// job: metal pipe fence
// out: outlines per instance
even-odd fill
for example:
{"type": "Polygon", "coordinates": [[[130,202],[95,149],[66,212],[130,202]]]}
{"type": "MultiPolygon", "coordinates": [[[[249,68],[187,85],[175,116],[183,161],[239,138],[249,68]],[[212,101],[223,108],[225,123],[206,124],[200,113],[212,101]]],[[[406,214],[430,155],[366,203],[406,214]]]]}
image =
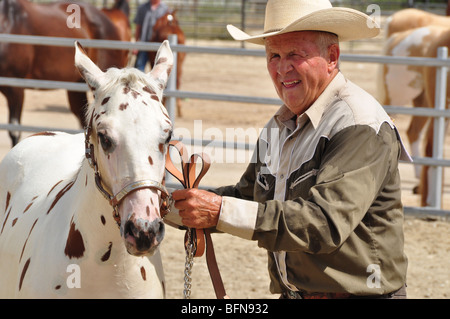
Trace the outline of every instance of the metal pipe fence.
{"type": "MultiPolygon", "coordinates": [[[[440,48],[437,58],[374,56],[351,54],[341,54],[341,61],[368,63],[414,65],[433,67],[437,68],[436,102],[434,108],[412,108],[401,106],[383,106],[388,114],[403,114],[433,117],[435,122],[433,157],[414,157],[414,164],[429,165],[432,170],[433,187],[430,191],[434,194],[431,207],[405,207],[405,213],[417,215],[436,215],[450,218],[450,211],[441,209],[442,174],[443,167],[450,167],[450,160],[443,159],[445,128],[445,120],[450,118],[450,110],[446,110],[446,91],[447,73],[450,66],[450,61],[447,57],[447,48],[440,48]]],[[[19,43],[73,47],[75,39],[85,47],[107,49],[142,50],[155,51],[159,48],[160,43],[81,39],[37,36],[0,34],[0,42],[19,43]]],[[[177,98],[186,98],[245,103],[252,103],[266,105],[281,105],[281,100],[274,98],[268,98],[227,94],[217,94],[202,92],[181,91],[176,89],[176,72],[172,72],[169,82],[165,91],[167,98],[167,106],[172,119],[175,124],[175,106],[177,98]]],[[[15,78],[0,77],[0,85],[44,89],[64,89],[74,91],[88,91],[87,85],[83,83],[75,83],[59,81],[49,81],[15,78]]],[[[239,48],[219,48],[199,46],[177,45],[176,36],[169,39],[173,53],[181,52],[209,54],[249,56],[261,57],[265,56],[264,50],[255,50],[239,48]]],[[[197,140],[193,139],[190,145],[206,145],[222,147],[233,147],[239,149],[251,150],[255,146],[249,143],[238,143],[234,142],[197,140]]],[[[0,124],[0,130],[31,131],[60,130],[72,133],[81,131],[55,128],[37,127],[9,124],[0,124]]]]}

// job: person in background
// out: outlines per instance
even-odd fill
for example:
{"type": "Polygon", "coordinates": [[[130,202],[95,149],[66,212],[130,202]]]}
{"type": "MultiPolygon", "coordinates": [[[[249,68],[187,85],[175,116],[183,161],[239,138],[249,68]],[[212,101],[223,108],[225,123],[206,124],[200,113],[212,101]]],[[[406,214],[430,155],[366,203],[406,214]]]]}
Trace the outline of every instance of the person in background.
{"type": "MultiPolygon", "coordinates": [[[[148,42],[152,37],[153,26],[154,26],[157,20],[165,14],[166,14],[169,9],[167,5],[161,2],[161,0],[149,0],[149,1],[139,6],[135,17],[134,22],[136,24],[135,35],[135,41],[141,41],[148,42]]],[[[136,58],[135,67],[140,70],[144,72],[147,62],[153,63],[153,61],[149,61],[148,52],[146,51],[135,51],[132,53],[137,54],[136,58]]]]}

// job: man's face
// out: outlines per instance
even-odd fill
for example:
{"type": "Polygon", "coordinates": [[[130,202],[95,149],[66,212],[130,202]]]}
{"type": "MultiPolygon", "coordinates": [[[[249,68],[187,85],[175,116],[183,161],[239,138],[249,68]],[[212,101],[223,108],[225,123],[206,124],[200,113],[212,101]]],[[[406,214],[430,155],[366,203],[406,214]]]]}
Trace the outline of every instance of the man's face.
{"type": "Polygon", "coordinates": [[[332,79],[337,72],[337,62],[339,55],[339,49],[337,44],[329,47],[326,54],[322,53],[317,43],[318,32],[301,31],[287,33],[267,38],[265,42],[266,47],[267,67],[278,94],[281,99],[292,112],[299,115],[308,109],[320,95],[332,79]]]}

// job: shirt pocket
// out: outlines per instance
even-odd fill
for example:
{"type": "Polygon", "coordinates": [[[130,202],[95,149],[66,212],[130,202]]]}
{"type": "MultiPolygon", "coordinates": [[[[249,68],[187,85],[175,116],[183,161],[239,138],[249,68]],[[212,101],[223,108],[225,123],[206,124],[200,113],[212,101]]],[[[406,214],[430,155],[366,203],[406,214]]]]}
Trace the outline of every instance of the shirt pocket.
{"type": "Polygon", "coordinates": [[[268,173],[269,174],[263,174],[260,170],[257,175],[256,181],[256,185],[254,194],[255,200],[262,203],[268,200],[269,200],[273,199],[275,182],[275,178],[272,174],[268,173]]]}
{"type": "Polygon", "coordinates": [[[305,181],[309,178],[316,176],[319,170],[317,169],[312,169],[312,170],[302,175],[296,179],[291,183],[290,188],[291,190],[295,188],[296,186],[305,181]]]}
{"type": "Polygon", "coordinates": [[[311,169],[305,173],[293,179],[288,185],[288,199],[291,199],[299,197],[305,198],[308,196],[310,188],[314,185],[316,181],[316,177],[320,169],[311,169]]]}

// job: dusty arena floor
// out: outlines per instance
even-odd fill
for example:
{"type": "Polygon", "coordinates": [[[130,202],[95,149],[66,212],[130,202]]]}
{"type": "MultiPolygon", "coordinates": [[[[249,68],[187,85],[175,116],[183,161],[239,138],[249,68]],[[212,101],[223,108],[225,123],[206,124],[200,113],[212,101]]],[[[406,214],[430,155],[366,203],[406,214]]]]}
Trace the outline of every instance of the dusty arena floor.
{"type": "MultiPolygon", "coordinates": [[[[405,220],[405,248],[409,259],[408,280],[408,297],[413,298],[450,298],[449,262],[450,258],[450,223],[436,218],[415,218],[407,216],[405,220]]],[[[200,54],[188,54],[183,69],[182,90],[254,96],[277,97],[266,71],[264,58],[200,54]]],[[[241,132],[253,143],[253,132],[262,127],[279,106],[270,106],[187,99],[182,101],[182,117],[175,120],[176,134],[183,134],[205,139],[226,137],[234,139],[241,132]]],[[[271,295],[269,291],[269,280],[266,268],[267,257],[265,251],[257,247],[255,242],[245,241],[226,234],[212,234],[218,262],[226,289],[231,298],[278,298],[278,295],[271,295]]],[[[21,122],[26,125],[78,129],[77,120],[69,111],[65,92],[61,90],[47,91],[26,90],[25,105],[21,122]]],[[[166,237],[161,248],[165,269],[167,298],[182,298],[184,262],[185,257],[183,245],[184,232],[168,227],[166,237]]],[[[245,160],[249,160],[250,152],[222,153],[218,150],[206,148],[212,154],[214,162],[210,171],[201,184],[205,186],[217,186],[235,183],[246,166],[245,160]]],[[[348,78],[376,96],[376,80],[377,64],[370,64],[343,62],[340,67],[348,78]]],[[[204,257],[194,260],[192,298],[215,298],[204,257]]],[[[401,164],[403,198],[405,206],[419,206],[419,196],[412,194],[412,189],[417,183],[412,166],[407,164],[401,164]]],[[[394,116],[394,120],[405,142],[409,116],[394,116]]],[[[0,160],[10,148],[10,141],[6,131],[0,131],[0,160]]],[[[7,110],[5,98],[0,95],[0,123],[7,123],[7,110]]],[[[444,190],[444,208],[450,210],[450,185],[447,178],[444,190]]],[[[450,158],[449,136],[447,136],[445,158],[450,158]]],[[[210,42],[208,45],[217,46],[226,45],[220,42],[210,42]]],[[[195,45],[206,45],[196,41],[195,45]]],[[[24,132],[23,137],[29,134],[24,132]]]]}

